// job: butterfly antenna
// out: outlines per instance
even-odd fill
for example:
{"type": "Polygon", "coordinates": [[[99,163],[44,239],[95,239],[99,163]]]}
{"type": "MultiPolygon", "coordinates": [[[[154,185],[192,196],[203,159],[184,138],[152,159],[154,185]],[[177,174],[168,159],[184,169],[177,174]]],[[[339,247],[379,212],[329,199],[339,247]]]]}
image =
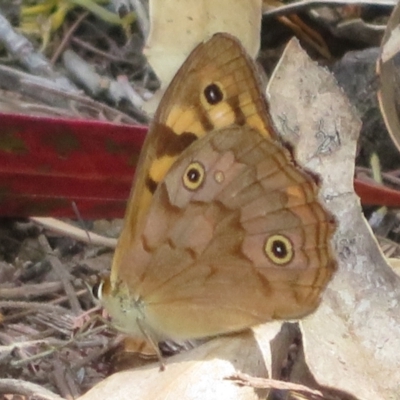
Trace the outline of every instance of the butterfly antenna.
{"type": "Polygon", "coordinates": [[[159,348],[158,345],[147,330],[142,324],[142,323],[141,319],[137,318],[137,323],[139,328],[143,335],[149,342],[155,351],[156,354],[160,365],[160,372],[165,370],[166,366],[165,361],[159,348]]]}
{"type": "Polygon", "coordinates": [[[89,233],[84,222],[77,206],[75,202],[73,200],[72,205],[72,207],[77,218],[79,223],[86,234],[90,244],[92,245],[92,241],[89,233]]]}

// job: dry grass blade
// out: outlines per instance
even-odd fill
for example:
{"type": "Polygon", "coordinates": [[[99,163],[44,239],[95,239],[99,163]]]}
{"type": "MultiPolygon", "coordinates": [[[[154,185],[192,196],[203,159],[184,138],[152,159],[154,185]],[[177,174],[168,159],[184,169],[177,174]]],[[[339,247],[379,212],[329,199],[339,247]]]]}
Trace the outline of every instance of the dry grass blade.
{"type": "Polygon", "coordinates": [[[35,217],[31,217],[31,220],[56,233],[67,236],[80,241],[93,245],[104,246],[112,248],[115,248],[117,243],[117,239],[109,238],[87,231],[57,219],[53,218],[35,217]]]}

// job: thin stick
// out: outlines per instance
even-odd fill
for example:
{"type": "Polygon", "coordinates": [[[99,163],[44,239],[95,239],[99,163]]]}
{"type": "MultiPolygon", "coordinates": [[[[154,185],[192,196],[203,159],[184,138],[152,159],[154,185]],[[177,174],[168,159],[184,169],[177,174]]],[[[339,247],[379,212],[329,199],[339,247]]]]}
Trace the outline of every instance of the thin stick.
{"type": "Polygon", "coordinates": [[[61,264],[60,260],[56,257],[48,242],[46,237],[42,234],[43,235],[39,235],[38,240],[44,250],[48,255],[46,257],[59,277],[64,287],[64,289],[68,297],[69,302],[71,306],[72,311],[74,315],[79,315],[82,311],[79,301],[77,297],[74,289],[70,281],[70,277],[69,273],[65,269],[65,267],[61,264]]]}
{"type": "Polygon", "coordinates": [[[71,37],[78,27],[83,20],[89,15],[89,11],[86,11],[81,14],[67,32],[63,38],[60,44],[53,55],[50,61],[50,62],[53,66],[57,61],[59,57],[62,52],[68,44],[70,40],[71,37]]]}
{"type": "MultiPolygon", "coordinates": [[[[23,311],[16,314],[10,315],[3,318],[2,322],[3,324],[11,322],[17,320],[33,313],[39,310],[54,311],[63,310],[64,314],[66,311],[66,309],[62,307],[56,308],[53,307],[57,305],[68,301],[68,296],[63,296],[48,303],[30,302],[17,302],[13,301],[9,302],[0,302],[0,308],[30,308],[26,311],[23,311]],[[29,306],[32,304],[34,305],[34,310],[29,306]],[[17,306],[22,303],[25,306],[17,306]],[[7,306],[2,306],[2,304],[7,304],[7,306]]],[[[87,289],[83,289],[77,292],[75,296],[80,297],[87,294],[87,289]]]]}
{"type": "Polygon", "coordinates": [[[50,304],[46,303],[34,302],[28,301],[30,302],[20,301],[0,301],[0,310],[1,308],[12,309],[16,308],[29,309],[34,309],[32,310],[37,311],[44,310],[42,311],[60,312],[65,313],[67,310],[64,308],[57,305],[50,304]]]}
{"type": "Polygon", "coordinates": [[[0,379],[0,394],[18,394],[30,398],[34,398],[40,400],[64,400],[63,398],[52,392],[38,385],[33,383],[15,379],[0,379]]]}
{"type": "Polygon", "coordinates": [[[7,288],[0,288],[0,298],[9,299],[7,300],[16,299],[28,299],[51,294],[59,291],[63,288],[61,282],[43,282],[45,283],[25,285],[21,287],[7,288]]]}
{"type": "Polygon", "coordinates": [[[57,233],[63,235],[68,236],[74,239],[82,242],[100,246],[105,246],[111,248],[115,248],[117,243],[117,239],[105,237],[88,231],[66,222],[50,217],[30,217],[31,220],[36,223],[39,224],[49,230],[57,233]]]}
{"type": "Polygon", "coordinates": [[[252,387],[258,389],[270,389],[287,390],[307,393],[315,396],[319,399],[323,399],[323,394],[318,390],[312,389],[306,386],[299,384],[271,379],[266,378],[254,377],[250,375],[243,373],[239,372],[225,379],[229,380],[234,381],[239,385],[252,387]]]}
{"type": "MultiPolygon", "coordinates": [[[[295,2],[279,7],[273,8],[265,7],[265,11],[263,13],[264,16],[279,16],[293,13],[297,13],[306,9],[324,6],[328,7],[345,6],[352,4],[359,5],[376,5],[378,1],[374,0],[303,0],[295,2]]],[[[380,6],[394,7],[397,3],[397,0],[380,0],[379,3],[380,6]]]]}

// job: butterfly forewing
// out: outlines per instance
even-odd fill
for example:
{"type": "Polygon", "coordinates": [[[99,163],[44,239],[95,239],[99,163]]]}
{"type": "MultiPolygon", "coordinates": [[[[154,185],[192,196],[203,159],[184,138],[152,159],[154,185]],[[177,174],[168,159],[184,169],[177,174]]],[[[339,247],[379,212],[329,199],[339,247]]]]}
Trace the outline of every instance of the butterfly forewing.
{"type": "MultiPolygon", "coordinates": [[[[147,136],[136,171],[136,175],[125,218],[125,228],[121,236],[122,248],[128,246],[136,232],[140,229],[142,220],[146,214],[155,189],[176,159],[178,155],[194,141],[213,130],[230,126],[234,124],[241,126],[247,125],[255,128],[268,138],[273,134],[267,104],[261,91],[261,84],[254,63],[237,40],[227,34],[216,34],[208,41],[199,45],[189,56],[172,81],[161,101],[147,136]]],[[[120,246],[117,250],[116,260],[113,265],[113,272],[119,268],[119,260],[120,246]]]]}

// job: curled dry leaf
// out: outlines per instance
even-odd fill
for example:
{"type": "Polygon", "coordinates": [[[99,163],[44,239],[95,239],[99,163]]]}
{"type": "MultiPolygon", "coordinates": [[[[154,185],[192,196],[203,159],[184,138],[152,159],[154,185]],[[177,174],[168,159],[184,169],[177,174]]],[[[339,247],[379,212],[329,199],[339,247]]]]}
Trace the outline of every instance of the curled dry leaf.
{"type": "Polygon", "coordinates": [[[400,348],[400,279],[387,264],[369,227],[362,214],[359,202],[353,191],[354,158],[360,122],[355,117],[350,105],[328,72],[312,63],[293,41],[286,50],[269,89],[275,122],[286,139],[296,143],[297,158],[305,165],[323,176],[322,195],[328,207],[338,220],[338,230],[335,237],[335,247],[338,255],[339,269],[326,291],[321,305],[316,312],[301,322],[304,345],[305,359],[313,377],[319,384],[347,391],[357,398],[365,400],[374,399],[398,399],[400,391],[400,356],[396,349],[400,348]],[[318,156],[312,157],[317,148],[318,156]]]}

